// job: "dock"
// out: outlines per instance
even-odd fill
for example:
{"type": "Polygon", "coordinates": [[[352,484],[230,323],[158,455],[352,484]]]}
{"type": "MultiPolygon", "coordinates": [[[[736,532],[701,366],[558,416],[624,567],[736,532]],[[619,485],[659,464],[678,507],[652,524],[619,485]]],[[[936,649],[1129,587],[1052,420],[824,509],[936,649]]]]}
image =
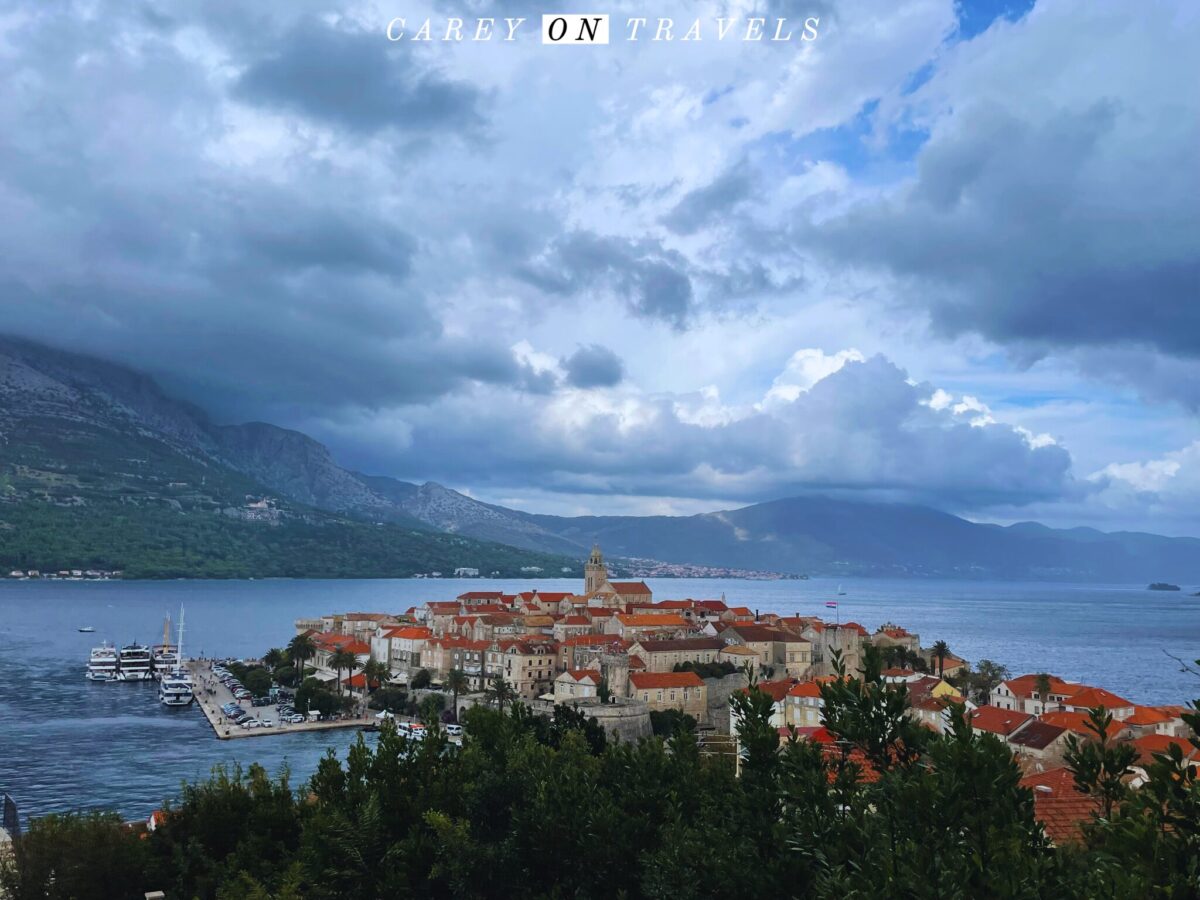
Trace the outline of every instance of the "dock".
{"type": "Polygon", "coordinates": [[[342,729],[359,729],[373,722],[369,715],[361,718],[345,718],[337,720],[299,723],[280,723],[274,706],[254,707],[247,702],[238,702],[225,686],[211,673],[212,661],[188,660],[184,664],[191,674],[195,695],[195,702],[206,718],[218,739],[224,740],[259,737],[293,733],[342,729]],[[227,718],[220,706],[231,701],[242,705],[248,713],[265,722],[263,727],[242,728],[227,718]]]}

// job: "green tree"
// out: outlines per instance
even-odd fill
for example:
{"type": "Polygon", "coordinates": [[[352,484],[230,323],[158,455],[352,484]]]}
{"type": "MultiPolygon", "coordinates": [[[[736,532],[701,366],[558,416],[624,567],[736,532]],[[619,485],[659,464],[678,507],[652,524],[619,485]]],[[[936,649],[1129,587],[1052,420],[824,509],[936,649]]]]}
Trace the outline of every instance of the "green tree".
{"type": "Polygon", "coordinates": [[[341,674],[344,669],[352,676],[354,670],[359,665],[357,657],[354,653],[344,649],[339,649],[331,654],[329,660],[329,665],[335,670],[339,696],[342,692],[342,681],[341,674]]]}
{"type": "Polygon", "coordinates": [[[16,900],[105,900],[109,898],[142,896],[148,885],[145,880],[148,862],[143,845],[129,838],[119,816],[112,813],[93,812],[83,814],[49,815],[33,820],[24,835],[14,843],[12,855],[0,849],[0,895],[16,900]]]}
{"type": "Polygon", "coordinates": [[[931,649],[933,657],[937,659],[938,671],[939,678],[944,675],[944,667],[945,657],[950,653],[948,645],[944,640],[938,640],[933,645],[931,649]]]}
{"type": "Polygon", "coordinates": [[[391,674],[389,667],[384,663],[372,658],[362,665],[362,671],[366,684],[367,693],[372,693],[387,683],[391,674]]]}
{"type": "Polygon", "coordinates": [[[1126,779],[1137,756],[1137,751],[1130,744],[1114,742],[1109,736],[1114,717],[1102,706],[1090,709],[1086,726],[1096,737],[1080,742],[1074,734],[1068,735],[1065,762],[1073,774],[1076,787],[1082,793],[1095,796],[1100,804],[1102,817],[1111,818],[1114,807],[1129,796],[1130,791],[1126,779]]]}
{"type": "Polygon", "coordinates": [[[303,681],[305,662],[314,655],[316,650],[315,645],[310,635],[306,633],[301,633],[292,638],[287,647],[287,653],[292,660],[299,677],[303,681]]]}
{"type": "Polygon", "coordinates": [[[970,695],[976,702],[983,703],[988,702],[991,691],[1010,678],[1011,674],[1007,667],[987,659],[982,659],[975,665],[975,670],[968,675],[965,684],[970,695]]]}
{"type": "Polygon", "coordinates": [[[416,690],[428,688],[432,680],[431,674],[426,668],[421,668],[412,678],[410,685],[412,689],[416,690]]]}
{"type": "Polygon", "coordinates": [[[243,685],[256,697],[267,696],[272,686],[272,678],[268,670],[261,667],[255,667],[248,670],[243,680],[243,685]]]}
{"type": "Polygon", "coordinates": [[[492,678],[486,691],[489,702],[494,704],[502,714],[507,704],[514,699],[515,693],[511,684],[505,679],[501,673],[497,673],[492,678]]]}
{"type": "Polygon", "coordinates": [[[1052,687],[1051,676],[1047,673],[1041,673],[1037,675],[1034,684],[1034,689],[1041,702],[1041,713],[1049,712],[1049,698],[1052,692],[1052,687]]]}
{"type": "Polygon", "coordinates": [[[263,655],[263,663],[272,670],[281,666],[289,660],[289,656],[285,650],[278,648],[271,648],[263,655]]]}
{"type": "Polygon", "coordinates": [[[440,714],[445,707],[445,695],[437,693],[430,693],[421,699],[419,706],[419,716],[421,720],[427,724],[431,725],[439,721],[440,714]]]}
{"type": "Polygon", "coordinates": [[[469,690],[469,679],[466,673],[459,669],[452,669],[448,674],[445,685],[452,693],[452,709],[455,723],[458,721],[458,700],[460,693],[469,690]]]}

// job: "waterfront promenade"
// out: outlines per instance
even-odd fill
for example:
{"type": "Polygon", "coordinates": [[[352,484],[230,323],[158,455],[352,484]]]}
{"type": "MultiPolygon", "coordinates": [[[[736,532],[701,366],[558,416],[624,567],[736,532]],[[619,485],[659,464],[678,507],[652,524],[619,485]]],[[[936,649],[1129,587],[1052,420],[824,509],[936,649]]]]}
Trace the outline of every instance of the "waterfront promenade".
{"type": "Polygon", "coordinates": [[[212,673],[210,660],[188,660],[186,665],[192,676],[197,704],[209,723],[218,739],[224,740],[303,732],[332,730],[363,727],[373,721],[368,715],[361,718],[356,717],[327,721],[296,723],[282,723],[274,706],[253,707],[248,701],[237,701],[226,687],[212,673]],[[244,728],[233,722],[226,716],[221,707],[228,702],[237,703],[263,723],[261,727],[244,728]]]}

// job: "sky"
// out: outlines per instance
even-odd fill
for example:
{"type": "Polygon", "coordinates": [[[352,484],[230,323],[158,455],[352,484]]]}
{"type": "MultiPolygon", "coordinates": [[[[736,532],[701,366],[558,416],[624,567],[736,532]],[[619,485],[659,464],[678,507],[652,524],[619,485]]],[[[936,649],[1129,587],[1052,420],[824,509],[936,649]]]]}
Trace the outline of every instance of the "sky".
{"type": "Polygon", "coordinates": [[[619,37],[627,15],[702,21],[701,42],[614,40],[608,47],[542,47],[534,30],[515,42],[388,42],[387,22],[527,16],[532,30],[549,8],[524,0],[316,0],[0,1],[0,330],[135,366],[224,422],[265,420],[316,436],[349,468],[416,481],[434,480],[488,501],[553,514],[687,514],[804,493],[924,503],[978,520],[1200,535],[1200,114],[1200,6],[1185,0],[809,0],[605,2],[619,37]],[[716,41],[716,17],[818,18],[815,41],[716,41]]]}

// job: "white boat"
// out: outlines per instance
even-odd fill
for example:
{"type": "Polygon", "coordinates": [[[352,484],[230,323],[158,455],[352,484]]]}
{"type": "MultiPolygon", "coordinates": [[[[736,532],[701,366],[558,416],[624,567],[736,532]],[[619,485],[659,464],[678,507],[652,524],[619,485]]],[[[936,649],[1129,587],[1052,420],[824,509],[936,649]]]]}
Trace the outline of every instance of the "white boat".
{"type": "Polygon", "coordinates": [[[179,679],[172,673],[165,673],[161,678],[159,686],[159,699],[161,704],[168,707],[175,707],[186,706],[192,703],[194,699],[194,690],[190,681],[179,679]]]}
{"type": "Polygon", "coordinates": [[[161,678],[163,674],[179,667],[180,661],[177,646],[170,641],[170,617],[165,617],[164,622],[163,638],[161,643],[153,647],[152,654],[152,661],[154,677],[161,678]]]}
{"type": "Polygon", "coordinates": [[[79,633],[93,633],[96,629],[92,626],[83,626],[78,628],[79,633]]]}
{"type": "Polygon", "coordinates": [[[101,646],[92,649],[85,675],[86,679],[98,682],[114,681],[117,677],[118,655],[114,647],[105,642],[101,646]]]}
{"type": "Polygon", "coordinates": [[[184,612],[181,606],[181,611],[175,655],[176,664],[172,669],[163,671],[160,676],[159,699],[161,704],[168,707],[176,707],[187,706],[193,702],[195,695],[190,673],[182,664],[183,633],[184,625],[184,612]]]}
{"type": "Polygon", "coordinates": [[[843,589],[841,584],[839,584],[837,590],[837,596],[845,596],[846,592],[843,589]]]}
{"type": "Polygon", "coordinates": [[[135,642],[122,648],[119,653],[118,670],[118,679],[122,681],[143,681],[152,679],[152,662],[150,649],[135,642]]]}

